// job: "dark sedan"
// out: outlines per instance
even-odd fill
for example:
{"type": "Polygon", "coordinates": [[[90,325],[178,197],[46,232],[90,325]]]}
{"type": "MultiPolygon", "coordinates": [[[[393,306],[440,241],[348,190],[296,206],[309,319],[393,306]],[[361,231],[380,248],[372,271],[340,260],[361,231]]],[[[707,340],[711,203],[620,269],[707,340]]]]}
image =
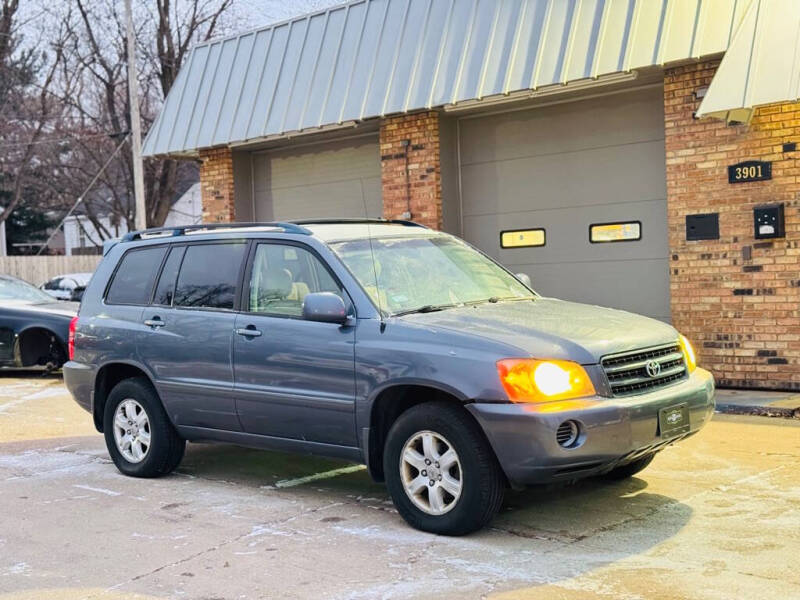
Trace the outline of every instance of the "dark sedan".
{"type": "Polygon", "coordinates": [[[31,367],[42,367],[48,370],[58,369],[67,359],[70,321],[77,315],[78,304],[54,300],[50,296],[24,281],[7,275],[0,275],[0,367],[26,368],[31,367]]]}

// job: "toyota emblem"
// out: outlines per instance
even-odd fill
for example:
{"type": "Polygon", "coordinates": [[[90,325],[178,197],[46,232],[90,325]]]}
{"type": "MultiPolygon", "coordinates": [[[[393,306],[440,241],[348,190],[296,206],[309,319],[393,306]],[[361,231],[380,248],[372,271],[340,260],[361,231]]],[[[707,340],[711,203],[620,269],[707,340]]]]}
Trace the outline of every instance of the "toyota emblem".
{"type": "Polygon", "coordinates": [[[646,371],[649,377],[653,378],[658,376],[661,372],[661,364],[655,361],[649,361],[646,365],[646,371]]]}

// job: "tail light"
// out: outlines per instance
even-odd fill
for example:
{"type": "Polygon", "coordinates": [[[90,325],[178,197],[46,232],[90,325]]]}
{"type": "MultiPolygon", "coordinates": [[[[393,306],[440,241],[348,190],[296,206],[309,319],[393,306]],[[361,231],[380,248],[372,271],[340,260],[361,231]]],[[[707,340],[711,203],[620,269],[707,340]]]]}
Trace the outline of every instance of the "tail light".
{"type": "Polygon", "coordinates": [[[71,319],[69,327],[68,340],[68,356],[69,360],[74,360],[75,344],[75,336],[78,319],[77,315],[71,319]]]}

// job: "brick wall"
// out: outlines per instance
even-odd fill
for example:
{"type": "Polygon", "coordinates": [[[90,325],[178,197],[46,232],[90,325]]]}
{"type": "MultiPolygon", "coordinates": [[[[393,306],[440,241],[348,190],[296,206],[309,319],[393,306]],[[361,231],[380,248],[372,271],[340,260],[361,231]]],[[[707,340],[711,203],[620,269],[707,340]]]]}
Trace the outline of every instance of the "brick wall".
{"type": "Polygon", "coordinates": [[[403,218],[403,213],[410,212],[413,220],[433,228],[442,229],[442,208],[439,131],[439,119],[437,111],[430,111],[387,118],[382,121],[380,132],[380,144],[382,175],[383,213],[385,218],[403,218]]]}
{"type": "Polygon", "coordinates": [[[234,176],[232,152],[228,147],[200,150],[201,165],[200,170],[201,194],[203,214],[203,222],[211,223],[235,221],[234,185],[234,176]]]}
{"type": "Polygon", "coordinates": [[[800,389],[800,177],[797,152],[783,152],[783,142],[800,142],[800,104],[771,105],[757,109],[750,124],[730,126],[716,119],[693,119],[692,113],[699,105],[692,92],[710,83],[719,62],[712,61],[670,69],[665,76],[665,118],[672,313],[675,326],[694,342],[702,365],[714,373],[720,386],[800,389]],[[758,204],[785,202],[786,238],[767,241],[754,239],[752,208],[758,204]],[[728,184],[727,166],[749,159],[772,161],[773,180],[738,184],[728,184]],[[685,216],[689,214],[719,212],[720,240],[687,242],[685,237],[685,216]]]}

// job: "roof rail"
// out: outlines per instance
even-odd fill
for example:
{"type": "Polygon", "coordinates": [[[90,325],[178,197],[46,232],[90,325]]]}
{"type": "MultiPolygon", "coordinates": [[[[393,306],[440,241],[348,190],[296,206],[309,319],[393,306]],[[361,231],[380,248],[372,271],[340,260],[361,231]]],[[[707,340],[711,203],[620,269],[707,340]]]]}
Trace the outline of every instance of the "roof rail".
{"type": "Polygon", "coordinates": [[[320,218],[318,219],[302,219],[289,221],[289,223],[297,225],[328,224],[394,224],[415,227],[426,228],[428,227],[414,221],[397,219],[373,218],[320,218]]]}
{"type": "Polygon", "coordinates": [[[281,229],[286,233],[308,235],[312,234],[309,230],[295,223],[289,222],[236,222],[232,223],[196,224],[183,226],[153,228],[126,233],[120,240],[122,242],[128,242],[136,240],[144,239],[149,236],[160,237],[173,237],[182,236],[192,232],[201,233],[199,232],[223,229],[236,229],[259,228],[269,227],[270,228],[281,229]]]}

